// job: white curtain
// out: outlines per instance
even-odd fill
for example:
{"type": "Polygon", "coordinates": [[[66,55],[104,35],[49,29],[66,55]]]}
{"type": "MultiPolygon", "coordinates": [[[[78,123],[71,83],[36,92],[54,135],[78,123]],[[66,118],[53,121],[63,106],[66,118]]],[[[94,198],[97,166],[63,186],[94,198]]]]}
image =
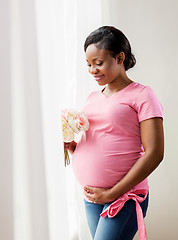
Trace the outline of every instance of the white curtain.
{"type": "Polygon", "coordinates": [[[0,239],[7,240],[40,240],[78,239],[85,240],[90,239],[82,204],[81,189],[77,186],[71,170],[71,166],[66,169],[63,162],[63,147],[61,135],[60,116],[61,109],[70,107],[80,110],[89,92],[96,88],[87,72],[83,47],[84,40],[90,32],[101,25],[102,2],[93,0],[88,1],[76,0],[11,0],[5,1],[1,0],[0,9],[1,41],[0,45],[1,55],[1,83],[0,94],[1,120],[1,134],[0,143],[1,147],[0,170],[0,239]]]}

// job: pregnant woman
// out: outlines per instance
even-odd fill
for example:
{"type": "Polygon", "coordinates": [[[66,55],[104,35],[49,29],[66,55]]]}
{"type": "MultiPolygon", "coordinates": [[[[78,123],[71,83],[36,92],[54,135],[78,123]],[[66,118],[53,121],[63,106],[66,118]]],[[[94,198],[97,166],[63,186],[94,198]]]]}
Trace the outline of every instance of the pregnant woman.
{"type": "Polygon", "coordinates": [[[140,240],[146,239],[146,232],[143,217],[145,217],[148,205],[148,193],[149,189],[147,178],[158,166],[163,159],[164,149],[163,120],[162,107],[154,92],[149,86],[145,86],[128,78],[126,71],[134,66],[136,62],[135,58],[132,53],[130,43],[124,34],[119,30],[110,26],[103,26],[91,33],[86,40],[84,46],[89,73],[92,74],[97,83],[104,88],[100,91],[92,92],[87,99],[83,111],[88,118],[90,125],[89,131],[83,133],[81,139],[78,144],[74,141],[63,146],[73,154],[72,164],[75,176],[84,189],[84,197],[87,220],[92,237],[96,240],[132,240],[138,229],[140,240]]]}

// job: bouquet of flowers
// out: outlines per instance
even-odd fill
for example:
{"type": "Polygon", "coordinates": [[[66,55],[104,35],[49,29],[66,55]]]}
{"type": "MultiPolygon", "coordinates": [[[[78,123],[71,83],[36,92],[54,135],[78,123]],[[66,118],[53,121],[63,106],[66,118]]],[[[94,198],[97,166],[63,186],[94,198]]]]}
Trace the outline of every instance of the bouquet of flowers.
{"type": "MultiPolygon", "coordinates": [[[[62,119],[62,125],[63,137],[63,141],[67,143],[67,142],[71,142],[73,141],[75,137],[75,133],[78,133],[83,131],[87,131],[89,128],[89,123],[87,118],[84,113],[73,111],[75,110],[68,111],[70,110],[63,110],[61,115],[62,119]]],[[[65,166],[70,164],[70,160],[69,155],[67,150],[66,149],[64,150],[65,166]]]]}

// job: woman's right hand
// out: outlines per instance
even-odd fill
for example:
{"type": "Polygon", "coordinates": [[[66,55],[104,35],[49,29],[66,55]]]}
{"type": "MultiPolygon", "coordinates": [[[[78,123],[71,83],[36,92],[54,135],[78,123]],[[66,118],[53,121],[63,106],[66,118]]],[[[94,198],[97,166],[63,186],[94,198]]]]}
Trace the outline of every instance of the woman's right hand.
{"type": "Polygon", "coordinates": [[[69,151],[71,153],[69,154],[73,154],[75,150],[77,143],[74,141],[67,143],[64,142],[64,149],[69,151]]]}

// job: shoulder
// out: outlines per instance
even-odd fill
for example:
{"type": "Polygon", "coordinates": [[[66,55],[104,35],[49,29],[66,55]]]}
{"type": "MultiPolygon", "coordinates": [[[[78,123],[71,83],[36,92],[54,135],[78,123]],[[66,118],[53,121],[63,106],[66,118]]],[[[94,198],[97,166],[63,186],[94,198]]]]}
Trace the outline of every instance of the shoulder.
{"type": "Polygon", "coordinates": [[[155,92],[150,86],[146,86],[141,84],[138,85],[138,90],[136,100],[137,103],[142,102],[149,101],[153,102],[151,103],[157,102],[159,101],[157,96],[155,92]]]}
{"type": "Polygon", "coordinates": [[[147,97],[148,99],[154,97],[152,98],[156,97],[156,95],[153,89],[149,86],[144,85],[137,82],[133,82],[132,86],[131,87],[128,92],[132,101],[135,102],[137,102],[142,101],[143,97],[146,101],[147,97]]]}
{"type": "Polygon", "coordinates": [[[162,105],[159,100],[154,90],[149,86],[145,86],[141,84],[139,84],[138,87],[139,90],[138,91],[136,97],[135,95],[135,100],[133,104],[134,108],[137,112],[138,113],[139,121],[142,121],[149,118],[156,117],[163,117],[163,109],[162,105]]]}
{"type": "Polygon", "coordinates": [[[139,93],[140,95],[142,92],[146,92],[150,90],[151,88],[151,87],[141,84],[137,82],[134,82],[132,86],[131,91],[136,94],[137,97],[139,93]]]}

